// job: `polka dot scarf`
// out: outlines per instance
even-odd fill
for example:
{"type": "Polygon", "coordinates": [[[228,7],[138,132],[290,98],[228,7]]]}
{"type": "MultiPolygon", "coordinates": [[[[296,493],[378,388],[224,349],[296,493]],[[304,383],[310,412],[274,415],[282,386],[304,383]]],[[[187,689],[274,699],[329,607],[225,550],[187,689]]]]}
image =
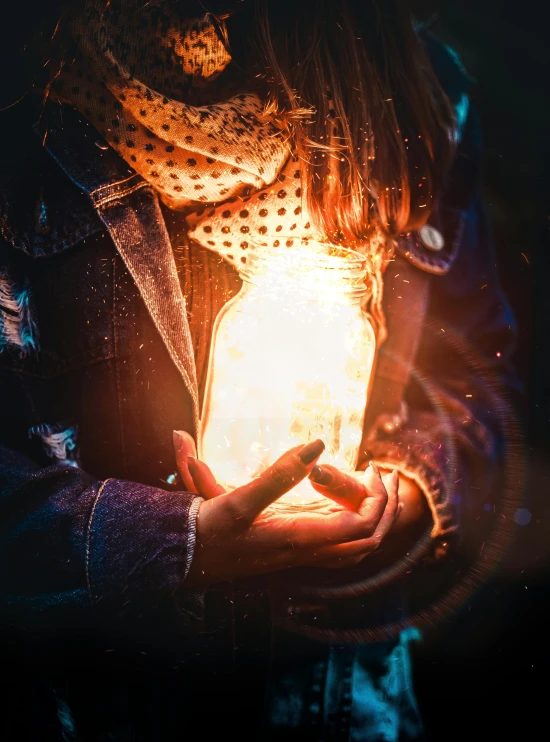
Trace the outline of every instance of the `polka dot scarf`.
{"type": "Polygon", "coordinates": [[[213,105],[191,105],[185,101],[216,79],[231,61],[223,39],[224,29],[208,15],[200,19],[183,19],[172,10],[173,4],[159,1],[146,3],[142,0],[86,0],[84,7],[68,24],[76,46],[75,60],[64,65],[52,89],[59,99],[75,106],[134,169],[154,186],[169,208],[180,209],[192,202],[220,202],[251,189],[261,189],[274,180],[289,154],[288,145],[273,123],[262,116],[263,104],[255,94],[240,93],[213,105]]]}
{"type": "MultiPolygon", "coordinates": [[[[263,104],[255,94],[241,92],[229,97],[222,74],[231,61],[222,27],[208,15],[199,19],[184,19],[173,12],[173,4],[163,0],[85,0],[84,7],[68,24],[76,47],[74,59],[65,63],[51,90],[58,99],[75,106],[134,170],[154,186],[163,202],[171,209],[188,211],[189,238],[218,254],[237,269],[244,267],[250,250],[290,248],[317,236],[306,208],[299,158],[291,154],[288,143],[270,120],[263,116],[263,104]],[[201,103],[201,99],[212,100],[213,90],[219,93],[217,103],[201,103]]],[[[386,335],[382,308],[383,272],[394,251],[381,233],[372,237],[369,243],[355,248],[370,256],[368,307],[381,344],[386,335]]]]}
{"type": "Polygon", "coordinates": [[[248,251],[268,248],[291,247],[314,236],[311,222],[304,208],[301,180],[301,173],[297,156],[291,156],[283,169],[270,186],[253,194],[230,199],[222,205],[201,208],[187,217],[187,222],[191,229],[189,236],[196,241],[219,253],[229,262],[235,264],[237,268],[246,262],[248,251]]]}

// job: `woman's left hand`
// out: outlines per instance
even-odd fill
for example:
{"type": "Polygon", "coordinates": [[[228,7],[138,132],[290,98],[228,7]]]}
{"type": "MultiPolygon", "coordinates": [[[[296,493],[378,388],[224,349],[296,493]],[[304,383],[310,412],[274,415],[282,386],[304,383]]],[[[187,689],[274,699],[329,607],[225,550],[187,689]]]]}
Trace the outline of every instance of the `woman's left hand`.
{"type": "MultiPolygon", "coordinates": [[[[328,514],[343,510],[359,511],[363,505],[371,505],[370,486],[376,487],[376,481],[389,492],[397,488],[397,480],[393,478],[393,472],[385,473],[381,482],[377,474],[366,478],[349,475],[329,465],[314,466],[309,478],[312,486],[323,498],[322,503],[313,505],[313,510],[328,514]]],[[[174,431],[174,445],[177,463],[184,488],[206,499],[211,499],[225,493],[224,488],[218,484],[207,465],[198,459],[194,440],[191,435],[183,431],[174,431]]],[[[399,515],[395,510],[402,507],[395,501],[393,506],[387,508],[380,522],[380,526],[372,536],[357,542],[324,547],[317,552],[311,566],[319,566],[327,568],[337,568],[354,566],[378,548],[385,534],[395,523],[399,515]]]]}

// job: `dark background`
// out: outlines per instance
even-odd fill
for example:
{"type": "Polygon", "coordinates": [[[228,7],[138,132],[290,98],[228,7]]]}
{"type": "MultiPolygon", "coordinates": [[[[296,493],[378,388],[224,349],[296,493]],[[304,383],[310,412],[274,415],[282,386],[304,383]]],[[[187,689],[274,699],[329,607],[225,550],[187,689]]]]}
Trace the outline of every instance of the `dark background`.
{"type": "MultiPolygon", "coordinates": [[[[531,739],[537,729],[545,730],[550,683],[547,679],[550,656],[547,637],[548,616],[546,594],[550,584],[550,407],[546,345],[550,336],[550,174],[550,103],[546,92],[550,73],[549,15],[542,0],[524,0],[520,3],[502,0],[412,0],[413,8],[420,19],[431,19],[433,29],[458,52],[468,72],[478,81],[471,97],[482,121],[485,144],[484,190],[495,236],[502,285],[518,319],[519,341],[516,362],[526,388],[525,439],[527,462],[523,486],[532,522],[518,530],[516,541],[505,558],[500,572],[482,592],[466,604],[460,615],[427,637],[416,649],[415,681],[426,726],[426,742],[443,739],[531,739]]],[[[31,2],[1,6],[2,42],[0,68],[3,79],[0,108],[20,96],[21,90],[9,66],[18,60],[10,55],[18,43],[11,33],[34,10],[31,2]]],[[[4,152],[10,143],[0,139],[4,152]]],[[[1,113],[9,121],[12,111],[1,113]]]]}
{"type": "Polygon", "coordinates": [[[467,70],[478,82],[471,96],[483,124],[485,154],[484,189],[496,243],[501,281],[518,320],[519,339],[516,363],[526,387],[525,443],[526,447],[525,505],[533,514],[530,524],[518,530],[518,535],[494,581],[452,622],[416,649],[416,682],[428,739],[529,739],[547,736],[549,666],[547,592],[550,587],[550,406],[546,347],[550,333],[550,142],[550,102],[547,89],[550,76],[549,14],[545,2],[496,0],[416,0],[412,3],[420,20],[431,19],[433,29],[458,52],[467,70]]]}

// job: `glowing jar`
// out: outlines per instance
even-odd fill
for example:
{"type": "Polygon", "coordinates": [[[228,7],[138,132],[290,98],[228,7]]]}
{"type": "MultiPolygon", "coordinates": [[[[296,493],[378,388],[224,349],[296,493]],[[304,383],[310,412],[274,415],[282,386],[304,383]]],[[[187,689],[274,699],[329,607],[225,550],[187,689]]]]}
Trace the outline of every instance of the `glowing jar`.
{"type": "MultiPolygon", "coordinates": [[[[211,468],[218,481],[228,488],[239,486],[260,474],[289,448],[321,437],[327,447],[321,460],[349,472],[355,471],[375,351],[375,336],[368,317],[360,307],[365,294],[366,258],[353,251],[311,243],[293,249],[250,251],[240,274],[243,281],[242,289],[221,311],[215,323],[206,388],[199,455],[211,468]]],[[[318,496],[307,481],[284,497],[287,502],[299,505],[318,500],[318,496]]]]}

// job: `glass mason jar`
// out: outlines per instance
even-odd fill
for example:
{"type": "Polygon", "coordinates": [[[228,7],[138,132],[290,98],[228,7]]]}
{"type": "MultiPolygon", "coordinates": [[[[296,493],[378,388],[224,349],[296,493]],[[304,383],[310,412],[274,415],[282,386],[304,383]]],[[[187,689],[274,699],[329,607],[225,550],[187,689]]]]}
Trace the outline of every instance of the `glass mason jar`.
{"type": "MultiPolygon", "coordinates": [[[[243,283],[241,290],[221,311],[214,326],[199,446],[200,456],[211,468],[218,482],[229,488],[239,486],[258,476],[289,448],[321,437],[327,446],[321,460],[348,472],[355,472],[375,351],[375,338],[371,323],[361,307],[366,291],[367,258],[355,251],[311,242],[291,250],[251,250],[240,273],[243,283]]],[[[307,480],[283,498],[287,502],[300,506],[320,499],[307,480]]]]}

